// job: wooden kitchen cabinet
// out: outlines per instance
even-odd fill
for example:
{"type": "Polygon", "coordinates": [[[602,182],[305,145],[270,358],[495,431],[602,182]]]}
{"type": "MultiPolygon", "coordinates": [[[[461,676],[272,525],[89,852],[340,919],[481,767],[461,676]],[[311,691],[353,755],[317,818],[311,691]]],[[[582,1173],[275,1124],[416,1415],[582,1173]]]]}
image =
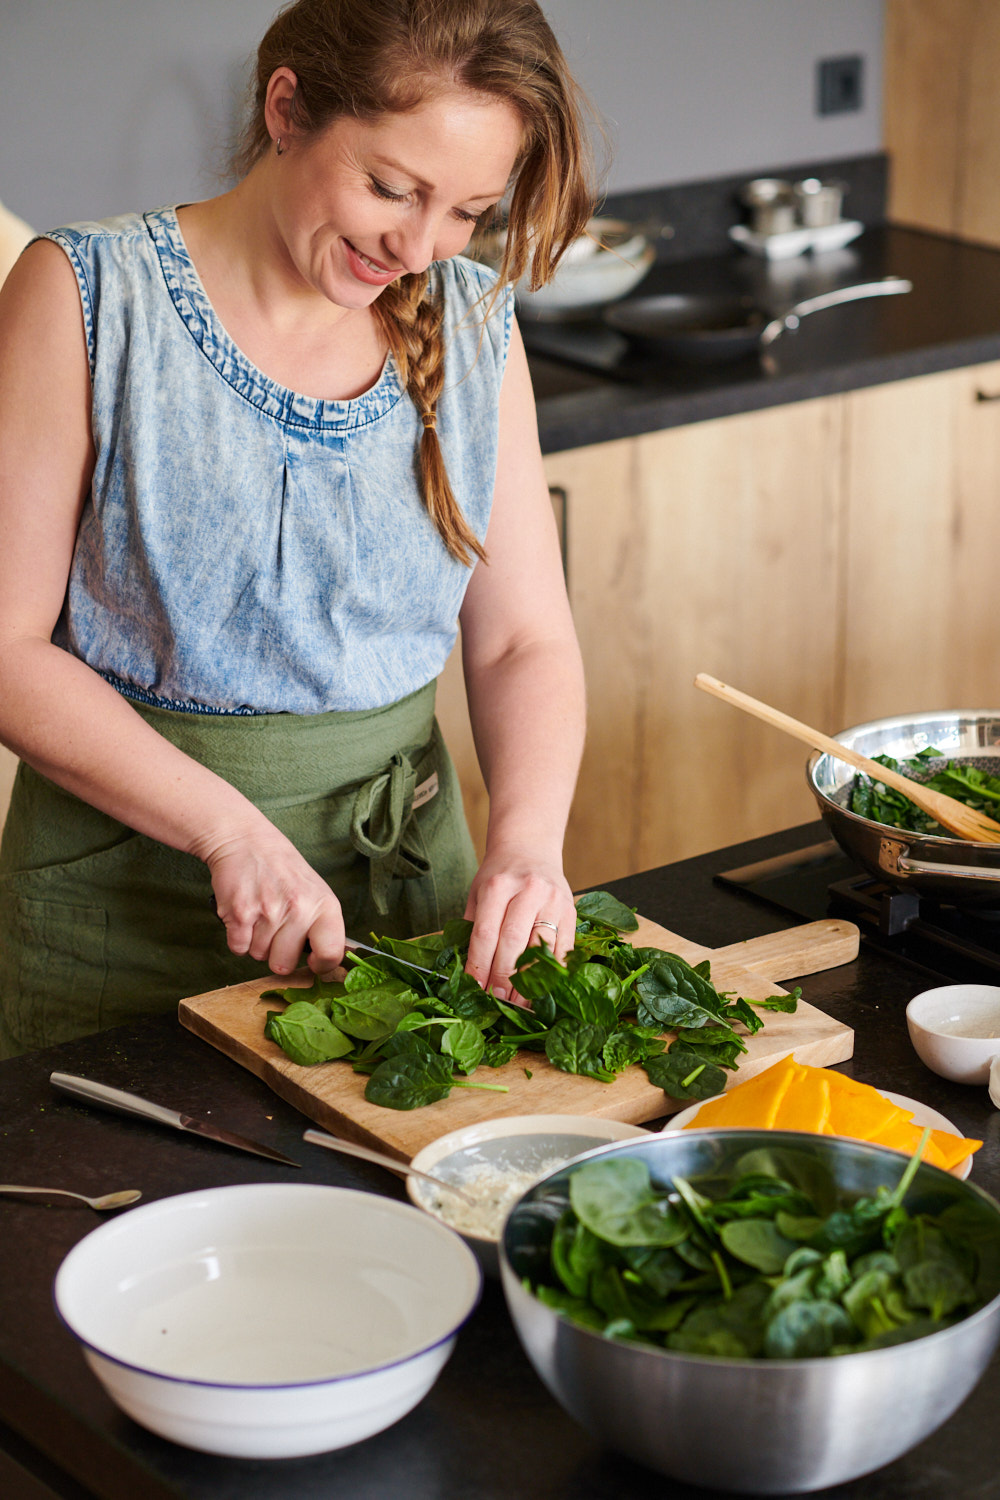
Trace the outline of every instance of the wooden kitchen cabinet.
{"type": "Polygon", "coordinates": [[[890,715],[942,708],[993,708],[1000,704],[1000,610],[997,606],[996,559],[1000,549],[1000,362],[885,385],[839,397],[844,407],[846,569],[842,607],[843,667],[842,727],[890,715]]]}
{"type": "MultiPolygon", "coordinates": [[[[489,807],[488,794],[480,771],[471,730],[461,662],[461,634],[438,681],[436,704],[436,712],[460,781],[466,815],[477,850],[481,858],[485,846],[489,807]]],[[[564,490],[555,485],[549,491],[565,567],[567,538],[567,497],[564,490]]]]}
{"type": "Polygon", "coordinates": [[[829,723],[835,688],[835,635],[831,628],[840,566],[839,494],[836,473],[842,411],[836,402],[817,400],[701,423],[548,458],[548,476],[567,490],[567,578],[588,679],[589,737],[567,839],[567,872],[574,887],[644,869],[810,818],[813,806],[804,785],[802,749],[769,728],[696,690],[692,681],[699,670],[718,676],[801,717],[829,723]]]}
{"type": "Polygon", "coordinates": [[[5,747],[0,746],[0,829],[6,817],[18,763],[17,757],[5,747]]]}
{"type": "MultiPolygon", "coordinates": [[[[952,371],[550,455],[545,461],[550,483],[566,491],[566,574],[589,685],[588,739],[566,842],[567,875],[576,889],[807,821],[817,814],[805,780],[807,753],[801,745],[694,688],[695,673],[706,671],[829,733],[872,718],[924,709],[998,706],[995,559],[1000,551],[1000,399],[1000,363],[952,371]]],[[[475,838],[482,849],[488,806],[467,728],[459,665],[452,660],[441,685],[441,716],[459,768],[475,838]]]]}
{"type": "Polygon", "coordinates": [[[893,221],[1000,246],[1000,111],[997,107],[997,80],[1000,75],[1000,9],[995,0],[886,0],[883,63],[884,141],[891,160],[889,214],[893,221]]]}

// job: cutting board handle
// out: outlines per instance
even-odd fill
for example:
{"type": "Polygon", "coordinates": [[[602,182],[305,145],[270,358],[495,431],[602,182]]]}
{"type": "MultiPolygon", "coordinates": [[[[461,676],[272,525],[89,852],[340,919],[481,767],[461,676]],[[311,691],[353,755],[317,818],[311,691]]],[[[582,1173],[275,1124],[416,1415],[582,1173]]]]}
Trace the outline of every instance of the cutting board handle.
{"type": "Polygon", "coordinates": [[[857,957],[860,943],[860,930],[856,925],[845,920],[826,918],[711,950],[712,964],[723,958],[730,959],[775,983],[832,968],[852,961],[857,957]]]}

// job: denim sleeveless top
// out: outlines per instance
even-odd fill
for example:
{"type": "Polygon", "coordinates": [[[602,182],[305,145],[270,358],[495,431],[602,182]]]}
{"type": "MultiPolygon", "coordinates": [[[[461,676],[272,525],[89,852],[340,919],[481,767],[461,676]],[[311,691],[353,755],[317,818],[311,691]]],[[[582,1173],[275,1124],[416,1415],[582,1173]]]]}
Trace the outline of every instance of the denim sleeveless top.
{"type": "MultiPolygon", "coordinates": [[[[457,636],[457,617],[472,570],[449,556],[419,497],[416,459],[421,423],[390,356],[375,386],[354,400],[323,400],[299,394],[269,379],[244,356],[218,321],[187,251],[173,208],[56,229],[47,235],[67,252],[79,284],[91,369],[96,466],[73,557],[66,600],[53,639],[133,697],[161,707],[224,713],[310,713],[381,708],[421,688],[440,673],[457,636]]],[[[492,271],[458,256],[432,266],[432,285],[445,301],[446,384],[438,406],[437,427],[452,488],[475,535],[484,540],[491,508],[497,455],[499,392],[510,339],[513,298],[501,295],[486,322],[478,299],[496,283],[492,271]]]]}

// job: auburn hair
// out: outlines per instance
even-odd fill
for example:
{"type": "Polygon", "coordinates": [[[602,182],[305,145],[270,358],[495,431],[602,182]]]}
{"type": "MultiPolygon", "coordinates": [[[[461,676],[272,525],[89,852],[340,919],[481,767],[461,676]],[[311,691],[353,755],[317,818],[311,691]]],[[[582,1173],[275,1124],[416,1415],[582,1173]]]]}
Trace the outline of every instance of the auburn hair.
{"type": "MultiPolygon", "coordinates": [[[[365,120],[412,110],[442,89],[459,86],[499,99],[515,108],[523,125],[522,142],[505,198],[506,222],[497,288],[486,302],[486,315],[503,289],[527,276],[533,291],[550,279],[566,247],[582,232],[594,208],[595,193],[583,98],[536,0],[294,0],[277,15],[259,45],[252,88],[252,107],[233,165],[243,176],[272,146],[263,112],[269,80],[278,67],[288,67],[298,79],[291,105],[292,127],[305,137],[319,133],[340,116],[365,120]]],[[[384,289],[373,306],[406,389],[422,420],[418,467],[422,499],[450,554],[463,563],[486,556],[451,488],[436,427],[436,407],[444,384],[443,306],[431,295],[428,273],[406,274],[384,289]]]]}

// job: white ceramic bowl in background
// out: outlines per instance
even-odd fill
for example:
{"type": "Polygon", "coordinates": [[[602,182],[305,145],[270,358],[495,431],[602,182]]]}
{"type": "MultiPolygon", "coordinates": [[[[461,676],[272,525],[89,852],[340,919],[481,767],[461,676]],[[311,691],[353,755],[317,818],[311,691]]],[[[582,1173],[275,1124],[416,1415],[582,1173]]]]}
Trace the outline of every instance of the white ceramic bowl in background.
{"type": "MultiPolygon", "coordinates": [[[[587,1116],[543,1114],[503,1117],[450,1132],[426,1146],[412,1158],[412,1166],[475,1192],[477,1183],[485,1195],[493,1186],[498,1201],[511,1208],[533,1180],[580,1154],[611,1142],[651,1135],[643,1126],[587,1116]]],[[[467,1222],[465,1205],[415,1178],[406,1178],[407,1191],[413,1203],[456,1231],[473,1251],[486,1275],[499,1276],[498,1244],[505,1212],[502,1207],[495,1210],[499,1215],[495,1230],[476,1232],[462,1226],[467,1222]]]]}
{"type": "Polygon", "coordinates": [[[595,217],[589,222],[587,234],[581,236],[567,248],[551,280],[533,293],[523,281],[516,289],[520,315],[545,320],[561,320],[585,316],[623,297],[637,286],[653,265],[656,254],[655,247],[644,233],[634,231],[623,221],[595,217]]]}
{"type": "Polygon", "coordinates": [[[478,1301],[483,1280],[476,1260],[459,1238],[409,1205],[368,1193],[317,1185],[253,1184],[183,1194],[135,1209],[89,1233],[66,1257],[55,1278],[57,1312],[82,1345],[85,1358],[114,1401],[138,1423],[184,1446],[233,1457],[278,1458],[326,1452],[361,1440],[399,1420],[427,1394],[452,1351],[456,1336],[478,1301]]]}
{"type": "Polygon", "coordinates": [[[1000,987],[976,984],[960,984],[938,987],[918,994],[907,1004],[906,1017],[910,1039],[919,1057],[932,1070],[949,1080],[972,1085],[988,1084],[991,1060],[1000,1053],[1000,987]]]}

